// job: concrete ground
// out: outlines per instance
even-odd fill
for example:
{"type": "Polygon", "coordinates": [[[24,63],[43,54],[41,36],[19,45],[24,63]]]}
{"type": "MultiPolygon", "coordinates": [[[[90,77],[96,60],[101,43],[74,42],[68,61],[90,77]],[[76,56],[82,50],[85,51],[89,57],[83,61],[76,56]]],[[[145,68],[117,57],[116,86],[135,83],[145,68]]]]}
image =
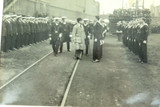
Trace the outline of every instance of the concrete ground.
{"type": "Polygon", "coordinates": [[[17,50],[15,50],[5,53],[1,53],[0,56],[0,68],[1,66],[0,75],[0,86],[1,86],[15,76],[24,70],[38,60],[47,54],[52,51],[51,45],[49,44],[49,40],[45,40],[45,41],[40,42],[36,44],[32,44],[31,46],[26,46],[17,50]]]}
{"type": "Polygon", "coordinates": [[[76,62],[76,60],[73,60],[73,53],[75,52],[69,52],[65,51],[64,53],[60,54],[56,57],[55,57],[53,53],[39,63],[37,64],[22,75],[7,86],[4,89],[0,90],[0,104],[5,105],[52,105],[59,105],[61,100],[64,93],[64,91],[68,82],[68,80],[72,72],[72,70],[76,62]]]}
{"type": "Polygon", "coordinates": [[[157,51],[154,54],[158,54],[159,50],[154,50],[153,47],[159,48],[158,44],[155,42],[159,41],[160,35],[151,35],[149,38],[148,50],[149,56],[149,64],[144,64],[138,63],[138,57],[133,54],[125,47],[119,42],[114,38],[108,37],[105,42],[106,42],[103,48],[104,49],[103,58],[100,63],[92,63],[89,58],[84,60],[80,62],[70,90],[66,105],[68,106],[85,107],[159,107],[160,101],[160,77],[159,79],[160,73],[160,69],[159,62],[154,62],[157,56],[154,57],[153,52],[157,51]],[[153,43],[154,39],[159,39],[153,43]]]}
{"type": "MultiPolygon", "coordinates": [[[[138,63],[138,57],[131,53],[122,43],[117,41],[117,38],[108,36],[105,41],[103,48],[103,58],[100,63],[92,63],[92,58],[91,51],[90,49],[90,54],[87,58],[85,55],[81,61],[80,61],[67,99],[66,106],[87,107],[158,107],[160,103],[160,77],[159,79],[160,71],[160,62],[159,57],[160,47],[159,45],[160,35],[154,34],[149,37],[148,50],[149,64],[142,64],[138,63]]],[[[63,95],[70,75],[73,69],[74,65],[76,61],[73,59],[74,51],[70,52],[63,51],[65,52],[56,57],[52,54],[24,74],[19,78],[5,88],[0,92],[0,104],[15,105],[44,105],[42,106],[50,105],[54,106],[59,105],[63,95]]]]}

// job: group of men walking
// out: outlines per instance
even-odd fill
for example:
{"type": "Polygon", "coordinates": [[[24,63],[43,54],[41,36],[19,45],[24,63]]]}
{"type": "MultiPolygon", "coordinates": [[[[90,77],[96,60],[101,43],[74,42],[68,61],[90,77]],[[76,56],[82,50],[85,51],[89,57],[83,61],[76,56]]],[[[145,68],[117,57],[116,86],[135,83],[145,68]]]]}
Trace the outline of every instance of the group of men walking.
{"type": "Polygon", "coordinates": [[[77,23],[73,22],[66,21],[66,17],[52,19],[39,17],[38,18],[32,17],[24,17],[16,15],[5,15],[3,16],[2,27],[2,43],[1,50],[5,52],[9,51],[7,50],[12,50],[16,48],[18,49],[21,47],[29,45],[35,43],[40,42],[49,38],[50,36],[50,43],[52,46],[55,57],[58,53],[58,52],[62,53],[63,51],[63,45],[66,41],[68,53],[69,51],[70,53],[70,42],[73,42],[75,47],[75,59],[81,59],[84,53],[88,57],[89,53],[90,42],[93,41],[93,62],[99,62],[102,57],[102,48],[104,41],[105,40],[103,40],[105,36],[107,31],[107,27],[103,20],[98,16],[96,16],[96,21],[92,21],[87,19],[77,18],[77,23]]]}
{"type": "Polygon", "coordinates": [[[106,34],[107,30],[106,24],[101,20],[99,16],[96,16],[96,20],[98,20],[94,22],[87,19],[77,18],[77,23],[75,24],[66,22],[66,17],[62,17],[61,19],[55,18],[51,28],[51,42],[54,54],[57,55],[58,53],[58,51],[59,49],[61,54],[63,50],[63,43],[66,42],[67,42],[67,49],[70,53],[70,42],[73,42],[75,47],[75,54],[74,58],[77,59],[81,59],[84,54],[87,56],[88,56],[89,52],[90,41],[94,40],[92,41],[94,42],[93,51],[93,62],[99,62],[102,57],[102,46],[104,42],[103,40],[106,34]]]}
{"type": "Polygon", "coordinates": [[[48,23],[48,19],[46,18],[42,18],[28,17],[24,17],[16,15],[4,15],[2,21],[2,29],[1,50],[5,52],[10,51],[8,50],[19,49],[21,47],[29,45],[35,43],[40,42],[44,40],[48,39],[48,35],[50,30],[50,27],[48,23]]]}
{"type": "Polygon", "coordinates": [[[67,45],[67,49],[69,53],[70,51],[70,46],[71,38],[71,34],[73,26],[73,22],[68,22],[66,21],[66,17],[61,17],[63,18],[54,18],[54,20],[52,20],[51,25],[50,40],[50,44],[52,45],[53,51],[56,57],[57,53],[58,55],[58,51],[59,49],[61,54],[63,51],[63,43],[65,43],[66,41],[67,45]]]}
{"type": "Polygon", "coordinates": [[[128,22],[124,22],[126,21],[119,22],[117,23],[120,29],[122,30],[123,34],[123,44],[128,47],[130,51],[131,51],[136,55],[138,55],[140,59],[139,61],[142,63],[147,63],[148,59],[147,61],[147,40],[149,33],[149,28],[147,22],[146,24],[142,18],[139,19],[138,19],[128,22]]]}

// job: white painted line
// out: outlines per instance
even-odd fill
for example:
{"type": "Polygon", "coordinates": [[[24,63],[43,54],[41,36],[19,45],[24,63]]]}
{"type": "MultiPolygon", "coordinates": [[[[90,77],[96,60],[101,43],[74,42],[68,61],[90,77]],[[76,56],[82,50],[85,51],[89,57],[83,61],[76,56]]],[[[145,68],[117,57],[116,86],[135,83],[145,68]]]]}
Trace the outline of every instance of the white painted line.
{"type": "Polygon", "coordinates": [[[28,70],[38,63],[42,60],[48,56],[52,53],[54,52],[50,52],[50,53],[46,55],[31,65],[23,71],[14,77],[10,80],[0,87],[0,90],[7,86],[9,84],[23,74],[28,70]]]}
{"type": "MultiPolygon", "coordinates": [[[[65,93],[62,100],[60,107],[64,107],[66,102],[69,91],[73,80],[73,78],[77,69],[78,65],[80,61],[79,59],[76,63],[76,64],[73,71],[70,79],[66,89],[65,92],[65,93]]],[[[82,55],[81,54],[81,56],[82,56],[82,55]]]]}

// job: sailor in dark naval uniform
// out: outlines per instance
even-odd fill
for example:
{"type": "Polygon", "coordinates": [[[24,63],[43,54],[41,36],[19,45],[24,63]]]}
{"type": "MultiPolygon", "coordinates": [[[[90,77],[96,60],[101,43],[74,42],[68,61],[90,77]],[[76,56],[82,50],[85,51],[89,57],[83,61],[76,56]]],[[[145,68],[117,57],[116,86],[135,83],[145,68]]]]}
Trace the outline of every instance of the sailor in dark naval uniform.
{"type": "Polygon", "coordinates": [[[2,36],[1,41],[1,49],[3,52],[7,52],[8,51],[7,42],[7,33],[6,20],[7,19],[6,16],[3,16],[2,21],[2,34],[1,38],[2,36]]]}
{"type": "Polygon", "coordinates": [[[142,21],[140,25],[141,25],[140,28],[140,33],[141,31],[139,39],[140,41],[140,49],[139,52],[140,50],[139,55],[141,62],[147,63],[148,62],[147,57],[147,40],[149,32],[148,24],[143,21],[142,21]]]}
{"type": "Polygon", "coordinates": [[[93,54],[93,62],[100,62],[101,56],[101,44],[102,36],[104,29],[103,31],[103,26],[100,20],[100,17],[98,16],[96,16],[96,20],[97,20],[94,26],[94,39],[93,54]]]}
{"type": "Polygon", "coordinates": [[[90,27],[88,23],[88,19],[84,19],[84,24],[83,25],[85,33],[86,38],[85,39],[85,47],[86,45],[85,51],[85,55],[88,56],[89,47],[90,41],[89,43],[90,38],[89,27],[90,27]]]}
{"type": "Polygon", "coordinates": [[[66,17],[62,17],[62,22],[60,24],[60,32],[62,36],[60,42],[60,53],[62,53],[63,49],[63,43],[66,42],[67,44],[67,51],[71,52],[70,51],[70,43],[71,39],[70,41],[70,35],[72,30],[69,23],[66,22],[66,17]]]}
{"type": "Polygon", "coordinates": [[[59,36],[60,31],[60,27],[59,23],[58,18],[55,18],[55,23],[52,24],[51,29],[51,43],[55,57],[58,53],[58,51],[60,43],[60,34],[59,36]]]}

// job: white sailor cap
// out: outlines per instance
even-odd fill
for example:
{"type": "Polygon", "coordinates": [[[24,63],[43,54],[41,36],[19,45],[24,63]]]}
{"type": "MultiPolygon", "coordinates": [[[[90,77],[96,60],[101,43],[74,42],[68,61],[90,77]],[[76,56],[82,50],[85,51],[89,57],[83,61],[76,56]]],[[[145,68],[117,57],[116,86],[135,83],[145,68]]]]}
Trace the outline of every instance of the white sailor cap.
{"type": "Polygon", "coordinates": [[[87,21],[90,19],[85,18],[82,20],[87,21]]]}
{"type": "Polygon", "coordinates": [[[62,18],[56,17],[55,16],[54,20],[58,20],[62,18]]]}
{"type": "Polygon", "coordinates": [[[64,16],[60,18],[65,19],[68,17],[64,16]]]}
{"type": "Polygon", "coordinates": [[[17,15],[11,15],[11,17],[17,17],[17,15]]]}

